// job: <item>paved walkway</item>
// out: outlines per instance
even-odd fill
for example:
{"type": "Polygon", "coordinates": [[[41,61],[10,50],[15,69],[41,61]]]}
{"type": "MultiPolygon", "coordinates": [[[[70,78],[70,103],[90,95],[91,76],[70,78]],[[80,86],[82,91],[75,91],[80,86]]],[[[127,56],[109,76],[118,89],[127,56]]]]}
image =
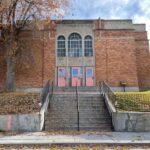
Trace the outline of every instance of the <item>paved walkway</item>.
{"type": "Polygon", "coordinates": [[[91,132],[78,135],[51,135],[46,133],[40,132],[36,132],[38,133],[27,133],[10,136],[6,136],[0,135],[0,144],[8,144],[6,145],[13,144],[23,144],[21,145],[30,144],[150,144],[150,132],[140,133],[130,133],[112,132],[99,132],[93,133],[91,132]]]}

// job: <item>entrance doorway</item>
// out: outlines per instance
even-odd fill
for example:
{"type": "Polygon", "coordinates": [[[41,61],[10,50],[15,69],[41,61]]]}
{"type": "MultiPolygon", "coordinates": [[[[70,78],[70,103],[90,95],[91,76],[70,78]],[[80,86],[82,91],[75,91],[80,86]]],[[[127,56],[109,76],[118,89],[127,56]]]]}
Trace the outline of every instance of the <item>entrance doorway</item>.
{"type": "Polygon", "coordinates": [[[72,67],[72,86],[77,86],[75,85],[80,86],[81,86],[81,82],[82,72],[82,68],[80,67],[72,67]]]}
{"type": "Polygon", "coordinates": [[[94,74],[93,67],[86,67],[86,86],[94,86],[94,74]]]}
{"type": "Polygon", "coordinates": [[[57,72],[57,82],[59,87],[72,86],[94,86],[94,67],[77,67],[73,66],[75,67],[58,67],[57,72]]]}
{"type": "Polygon", "coordinates": [[[66,86],[66,68],[64,67],[58,67],[58,85],[59,87],[63,87],[66,86]]]}

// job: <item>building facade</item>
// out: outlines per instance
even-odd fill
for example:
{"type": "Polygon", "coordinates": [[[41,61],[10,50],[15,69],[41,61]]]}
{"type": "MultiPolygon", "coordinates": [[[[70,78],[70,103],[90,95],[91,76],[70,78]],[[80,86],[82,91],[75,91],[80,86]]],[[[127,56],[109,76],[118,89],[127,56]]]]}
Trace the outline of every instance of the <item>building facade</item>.
{"type": "MultiPolygon", "coordinates": [[[[147,37],[147,33],[145,28],[145,24],[133,24],[131,20],[103,20],[100,19],[96,20],[65,20],[56,22],[55,27],[46,26],[41,31],[23,30],[20,36],[26,45],[26,49],[33,55],[28,61],[22,56],[21,62],[23,62],[21,66],[18,64],[16,71],[16,80],[18,88],[40,88],[49,80],[53,80],[56,86],[62,87],[69,86],[96,86],[101,81],[106,81],[117,90],[122,90],[121,83],[125,83],[128,90],[136,91],[140,88],[150,88],[150,61],[149,42],[147,37]]],[[[0,57],[1,63],[0,78],[1,87],[4,83],[5,79],[6,65],[2,57],[0,57]]]]}

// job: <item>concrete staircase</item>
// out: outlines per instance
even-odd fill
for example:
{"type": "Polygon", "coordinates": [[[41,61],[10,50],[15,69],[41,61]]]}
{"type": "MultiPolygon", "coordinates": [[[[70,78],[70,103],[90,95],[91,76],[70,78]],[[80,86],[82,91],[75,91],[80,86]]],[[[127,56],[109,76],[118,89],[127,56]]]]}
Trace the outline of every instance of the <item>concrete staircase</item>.
{"type": "MultiPolygon", "coordinates": [[[[53,98],[51,99],[50,106],[49,110],[46,116],[45,125],[45,130],[49,131],[50,130],[77,130],[78,128],[78,119],[76,93],[72,90],[70,89],[64,90],[64,88],[62,93],[60,89],[59,90],[55,90],[53,98]],[[68,91],[70,92],[72,91],[72,93],[68,93],[68,91]]],[[[82,90],[82,93],[80,89],[79,98],[79,126],[80,130],[105,130],[109,131],[112,129],[111,118],[108,112],[103,99],[100,94],[95,87],[89,91],[86,89],[82,90]]]]}

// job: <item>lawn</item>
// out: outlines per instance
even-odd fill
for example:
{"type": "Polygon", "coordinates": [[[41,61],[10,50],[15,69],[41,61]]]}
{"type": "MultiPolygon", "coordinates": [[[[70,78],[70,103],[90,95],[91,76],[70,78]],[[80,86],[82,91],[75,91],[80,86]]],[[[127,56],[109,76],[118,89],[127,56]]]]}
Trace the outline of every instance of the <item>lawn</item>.
{"type": "Polygon", "coordinates": [[[1,105],[0,111],[0,115],[11,114],[23,114],[35,112],[38,112],[40,109],[39,103],[40,99],[40,94],[36,93],[22,92],[12,92],[8,93],[0,93],[0,107],[1,105]]]}
{"type": "Polygon", "coordinates": [[[147,92],[115,92],[116,100],[118,102],[115,102],[116,106],[116,109],[122,111],[135,111],[146,112],[150,112],[150,91],[145,91],[147,92]]]}

